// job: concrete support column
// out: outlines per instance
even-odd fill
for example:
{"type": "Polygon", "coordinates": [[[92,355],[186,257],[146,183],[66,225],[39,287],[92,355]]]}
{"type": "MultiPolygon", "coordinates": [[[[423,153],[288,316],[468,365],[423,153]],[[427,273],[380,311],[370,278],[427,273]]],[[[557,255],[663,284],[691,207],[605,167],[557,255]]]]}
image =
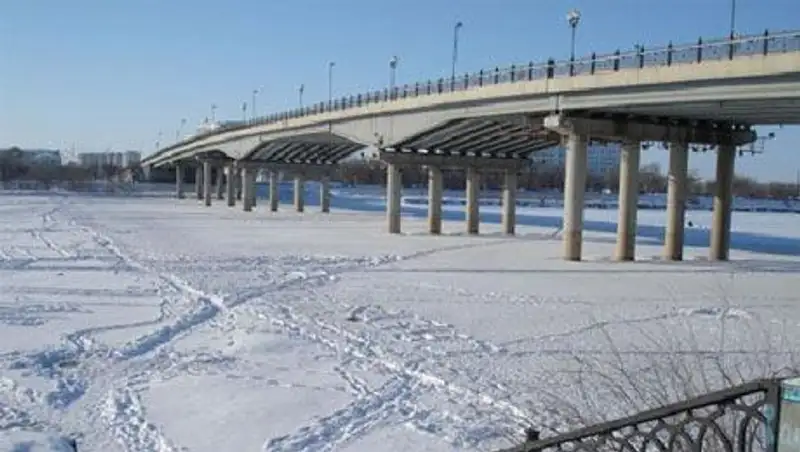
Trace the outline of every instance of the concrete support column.
{"type": "Polygon", "coordinates": [[[689,151],[686,143],[671,143],[670,147],[667,198],[667,219],[665,229],[664,258],[668,260],[679,261],[683,259],[685,216],[685,209],[688,174],[688,163],[689,151]]]}
{"type": "Polygon", "coordinates": [[[466,228],[468,234],[478,234],[480,221],[479,212],[480,176],[480,175],[476,168],[472,167],[467,168],[466,181],[466,228]]]}
{"type": "Polygon", "coordinates": [[[588,136],[571,133],[568,137],[568,141],[566,153],[564,199],[563,237],[564,259],[572,261],[580,261],[582,256],[582,237],[585,191],[588,161],[588,136]]]}
{"type": "Polygon", "coordinates": [[[217,199],[220,200],[224,199],[224,176],[223,167],[218,167],[216,177],[216,187],[215,185],[217,199]]]}
{"type": "Polygon", "coordinates": [[[280,197],[278,182],[278,173],[274,171],[270,171],[269,176],[269,185],[270,207],[271,212],[277,212],[279,207],[280,197]]]}
{"type": "Polygon", "coordinates": [[[709,256],[711,260],[725,261],[729,258],[731,223],[733,196],[733,185],[735,166],[735,147],[731,145],[719,145],[717,153],[715,190],[713,203],[712,226],[710,238],[710,245],[709,256]]]}
{"type": "Polygon", "coordinates": [[[227,205],[230,207],[235,206],[236,202],[236,169],[234,165],[230,164],[225,168],[227,181],[226,186],[226,191],[227,205]]]}
{"type": "Polygon", "coordinates": [[[238,167],[235,175],[236,197],[237,200],[242,200],[243,196],[243,169],[238,167]]]}
{"type": "Polygon", "coordinates": [[[202,187],[203,179],[203,166],[196,166],[195,171],[195,191],[196,197],[199,201],[203,199],[203,185],[202,187]]]}
{"type": "Polygon", "coordinates": [[[297,212],[303,212],[304,210],[305,181],[304,175],[295,175],[294,180],[294,207],[297,212]]]}
{"type": "Polygon", "coordinates": [[[250,192],[255,188],[253,183],[254,177],[253,170],[246,168],[242,168],[240,174],[241,183],[242,189],[242,194],[241,194],[243,209],[244,211],[248,212],[252,211],[252,204],[253,196],[250,192]]]}
{"type": "Polygon", "coordinates": [[[212,167],[210,161],[204,161],[202,165],[203,171],[203,190],[204,204],[207,206],[211,206],[212,202],[212,167]]]}
{"type": "Polygon", "coordinates": [[[637,227],[638,187],[641,146],[639,141],[627,141],[622,144],[619,171],[618,216],[617,239],[615,255],[615,259],[621,261],[630,261],[635,259],[635,246],[637,227]]]}
{"type": "Polygon", "coordinates": [[[176,196],[179,200],[185,198],[184,189],[184,167],[180,164],[176,164],[176,196]]]}
{"type": "Polygon", "coordinates": [[[443,179],[441,167],[433,166],[428,166],[428,173],[429,178],[428,185],[428,219],[429,233],[434,234],[441,234],[442,230],[442,207],[443,179]]]}
{"type": "Polygon", "coordinates": [[[502,229],[505,234],[511,235],[515,234],[516,216],[516,199],[518,180],[517,170],[506,170],[504,176],[504,181],[502,195],[502,229]]]}
{"type": "Polygon", "coordinates": [[[387,165],[387,192],[386,197],[388,232],[392,234],[399,234],[401,231],[401,208],[402,186],[402,178],[400,170],[397,164],[391,163],[387,165]]]}
{"type": "Polygon", "coordinates": [[[322,176],[320,183],[320,196],[321,212],[326,213],[330,213],[330,205],[331,201],[330,192],[330,180],[329,176],[322,176]]]}

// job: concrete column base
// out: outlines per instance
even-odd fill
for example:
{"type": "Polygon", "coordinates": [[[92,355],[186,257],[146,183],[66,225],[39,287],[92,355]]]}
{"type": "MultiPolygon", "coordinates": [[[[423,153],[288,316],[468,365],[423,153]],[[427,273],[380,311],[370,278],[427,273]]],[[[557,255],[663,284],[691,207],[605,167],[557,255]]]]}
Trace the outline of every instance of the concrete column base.
{"type": "Polygon", "coordinates": [[[637,227],[638,192],[638,181],[641,147],[640,142],[623,142],[620,158],[618,203],[619,207],[618,216],[617,239],[615,254],[615,259],[619,261],[631,261],[635,259],[635,247],[637,227]]]}
{"type": "Polygon", "coordinates": [[[387,214],[388,232],[392,234],[399,234],[401,231],[401,212],[402,190],[402,182],[400,168],[395,164],[391,163],[387,165],[387,199],[386,203],[387,209],[387,214]]]}
{"type": "Polygon", "coordinates": [[[198,200],[203,200],[203,170],[202,166],[195,167],[195,195],[198,200]]]}
{"type": "Polygon", "coordinates": [[[712,226],[710,236],[709,258],[714,261],[725,261],[729,260],[731,224],[733,197],[733,186],[736,150],[734,146],[728,145],[720,145],[717,154],[715,191],[713,203],[712,226]]]}
{"type": "Polygon", "coordinates": [[[242,192],[242,201],[243,209],[246,213],[252,211],[252,204],[253,196],[251,192],[254,188],[252,170],[245,168],[241,168],[242,192]]]}
{"type": "Polygon", "coordinates": [[[685,209],[688,174],[688,165],[689,151],[686,143],[671,143],[670,147],[667,198],[667,219],[665,227],[664,252],[664,258],[673,261],[679,261],[683,259],[685,219],[685,209]]]}
{"type": "Polygon", "coordinates": [[[179,199],[185,199],[184,188],[184,168],[179,163],[176,167],[176,197],[179,199]]]}
{"type": "Polygon", "coordinates": [[[442,169],[436,166],[428,166],[428,173],[429,178],[428,185],[428,223],[429,233],[434,234],[441,234],[442,230],[442,206],[443,182],[442,169]]]}
{"type": "Polygon", "coordinates": [[[203,164],[203,191],[204,203],[207,207],[212,205],[212,169],[211,162],[205,161],[203,164]]]}
{"type": "Polygon", "coordinates": [[[511,235],[515,235],[516,215],[516,200],[518,180],[517,172],[514,170],[506,170],[504,176],[504,182],[502,194],[502,228],[504,234],[511,235]]]}
{"type": "Polygon", "coordinates": [[[466,177],[466,229],[468,234],[475,235],[479,234],[479,227],[480,223],[479,208],[480,182],[480,175],[475,167],[468,167],[466,177]]]}
{"type": "Polygon", "coordinates": [[[220,200],[224,199],[224,173],[222,167],[218,167],[216,177],[216,187],[215,185],[216,193],[216,199],[220,200]]]}
{"type": "Polygon", "coordinates": [[[269,175],[270,176],[269,183],[270,209],[273,212],[277,212],[279,207],[280,197],[278,181],[278,175],[276,171],[271,171],[269,175]]]}
{"type": "Polygon", "coordinates": [[[571,261],[580,261],[582,257],[582,236],[585,190],[588,161],[588,136],[579,134],[569,133],[566,157],[564,200],[563,239],[564,259],[571,261]]]}
{"type": "Polygon", "coordinates": [[[320,195],[321,213],[329,213],[330,211],[331,198],[330,195],[330,180],[328,176],[323,176],[320,181],[320,195]]]}
{"type": "Polygon", "coordinates": [[[294,206],[296,211],[302,213],[304,209],[305,181],[303,176],[297,175],[294,179],[294,206]]]}
{"type": "Polygon", "coordinates": [[[236,181],[236,170],[233,165],[229,165],[225,168],[227,181],[226,184],[226,196],[227,206],[231,207],[235,206],[236,202],[236,181]]]}

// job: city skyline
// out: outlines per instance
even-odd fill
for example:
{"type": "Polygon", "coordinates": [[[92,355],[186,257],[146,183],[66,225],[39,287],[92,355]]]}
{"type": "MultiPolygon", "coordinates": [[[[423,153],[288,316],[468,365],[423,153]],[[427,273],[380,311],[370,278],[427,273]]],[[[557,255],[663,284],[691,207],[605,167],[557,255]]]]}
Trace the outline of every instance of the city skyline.
{"type": "MultiPolygon", "coordinates": [[[[550,58],[569,58],[569,31],[565,14],[574,7],[583,14],[575,36],[577,56],[640,45],[654,46],[695,41],[698,36],[719,37],[728,34],[730,0],[676,0],[668,5],[631,0],[610,0],[601,5],[586,0],[556,1],[534,6],[522,0],[502,0],[502,5],[476,1],[412,0],[404,4],[375,8],[373,1],[351,0],[335,5],[312,0],[272,5],[249,1],[234,2],[221,13],[211,2],[178,0],[167,5],[148,0],[132,4],[110,4],[96,0],[78,0],[68,5],[3,2],[6,12],[0,22],[12,37],[0,43],[0,52],[16,57],[0,59],[8,90],[0,90],[0,144],[7,146],[77,148],[92,152],[108,149],[139,149],[146,155],[188,133],[205,119],[238,120],[253,114],[266,114],[328,99],[328,62],[335,62],[331,88],[336,97],[386,87],[392,78],[399,85],[450,75],[454,24],[460,21],[457,73],[550,58]],[[424,31],[385,33],[404,21],[418,24],[408,29],[424,31]],[[214,33],[197,33],[203,28],[218,30],[214,33]],[[635,21],[633,28],[618,25],[635,21]],[[431,14],[411,14],[423,10],[431,14]]],[[[765,154],[737,159],[737,172],[763,180],[795,181],[800,162],[800,127],[759,128],[761,136],[774,131],[776,138],[764,144],[765,154]]],[[[800,5],[790,0],[737,0],[736,32],[761,33],[765,29],[799,29],[800,5]]],[[[713,177],[714,153],[692,153],[689,165],[704,177],[713,177]]],[[[666,165],[667,153],[654,148],[643,152],[642,162],[666,165]]]]}

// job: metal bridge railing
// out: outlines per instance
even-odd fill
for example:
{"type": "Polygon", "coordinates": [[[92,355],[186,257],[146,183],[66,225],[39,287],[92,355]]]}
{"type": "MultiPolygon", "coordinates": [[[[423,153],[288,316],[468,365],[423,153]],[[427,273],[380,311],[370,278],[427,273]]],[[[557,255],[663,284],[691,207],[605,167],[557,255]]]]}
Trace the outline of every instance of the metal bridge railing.
{"type": "Polygon", "coordinates": [[[549,438],[529,442],[501,452],[581,451],[586,452],[611,451],[629,452],[672,451],[698,452],[703,451],[738,452],[765,451],[774,450],[778,421],[777,409],[780,405],[781,379],[765,379],[707,394],[696,398],[640,413],[629,417],[584,428],[549,438]]]}
{"type": "Polygon", "coordinates": [[[218,133],[244,129],[252,126],[277,123],[296,118],[360,107],[371,104],[466,90],[499,84],[596,74],[631,69],[701,63],[705,61],[717,61],[747,56],[794,52],[800,51],[800,31],[773,33],[766,31],[761,34],[729,38],[720,38],[706,41],[701,38],[695,43],[675,46],[671,43],[661,48],[648,49],[637,45],[634,50],[623,52],[619,50],[609,54],[593,54],[588,58],[558,61],[551,59],[544,63],[529,63],[502,68],[498,67],[452,78],[448,77],[362,93],[317,103],[304,107],[237,122],[194,137],[163,149],[167,151],[177,145],[190,143],[218,133]]]}

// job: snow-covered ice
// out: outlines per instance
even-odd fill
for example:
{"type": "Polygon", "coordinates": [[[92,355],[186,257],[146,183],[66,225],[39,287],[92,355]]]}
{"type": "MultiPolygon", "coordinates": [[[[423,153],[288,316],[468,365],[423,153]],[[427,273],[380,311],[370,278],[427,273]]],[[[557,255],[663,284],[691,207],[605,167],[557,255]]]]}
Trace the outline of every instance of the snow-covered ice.
{"type": "MultiPolygon", "coordinates": [[[[705,247],[688,247],[686,262],[662,262],[657,232],[665,212],[640,212],[640,236],[637,263],[611,262],[614,237],[603,224],[617,220],[613,211],[588,211],[583,263],[563,262],[558,224],[540,219],[556,218],[557,209],[521,209],[518,237],[502,237],[499,224],[483,223],[481,237],[465,236],[462,222],[446,221],[442,237],[428,236],[425,221],[412,212],[403,219],[403,235],[386,235],[384,214],[337,209],[322,215],[311,205],[303,215],[286,206],[278,213],[232,209],[218,201],[208,209],[191,200],[48,195],[1,195],[0,200],[0,439],[19,429],[77,438],[81,451],[257,451],[488,450],[513,444],[526,426],[562,430],[576,424],[575,414],[561,404],[606,404],[605,413],[582,412],[587,417],[624,415],[626,404],[612,404],[601,383],[616,369],[646,379],[660,378],[657,367],[688,355],[704,366],[708,356],[746,378],[794,364],[790,351],[800,348],[800,250],[800,217],[791,214],[735,213],[732,262],[707,262],[705,247]]],[[[709,213],[691,212],[700,235],[709,213]]],[[[642,405],[659,402],[643,396],[642,405]]]]}

